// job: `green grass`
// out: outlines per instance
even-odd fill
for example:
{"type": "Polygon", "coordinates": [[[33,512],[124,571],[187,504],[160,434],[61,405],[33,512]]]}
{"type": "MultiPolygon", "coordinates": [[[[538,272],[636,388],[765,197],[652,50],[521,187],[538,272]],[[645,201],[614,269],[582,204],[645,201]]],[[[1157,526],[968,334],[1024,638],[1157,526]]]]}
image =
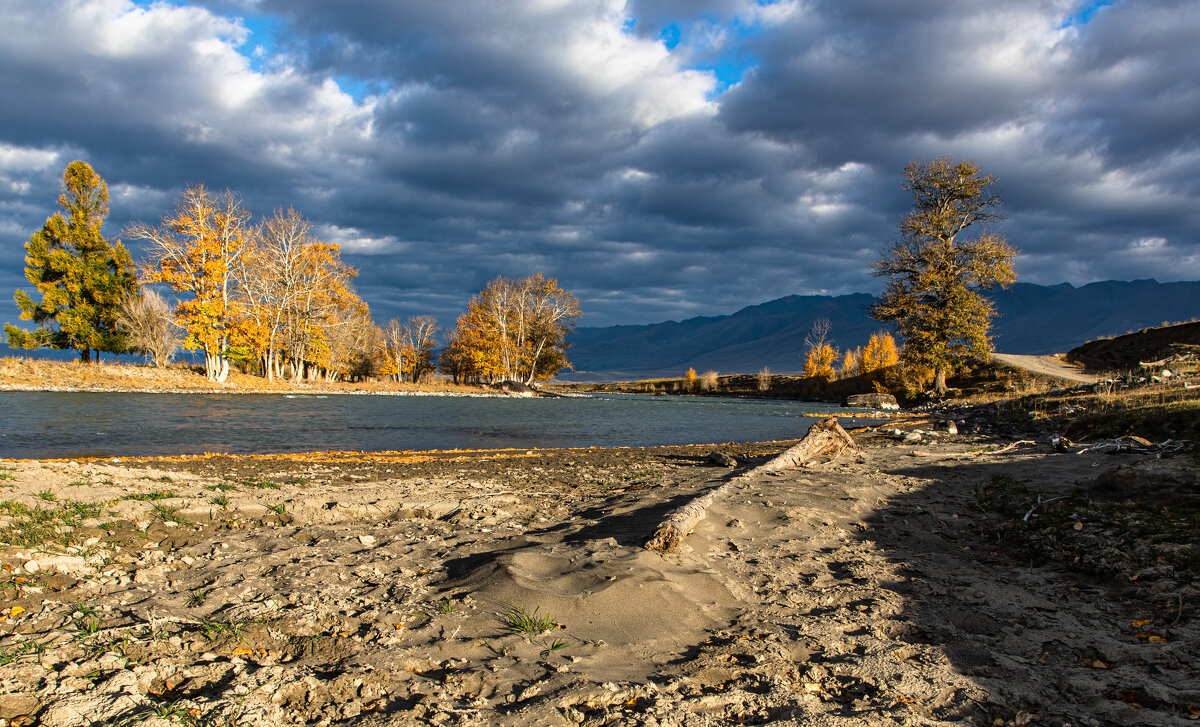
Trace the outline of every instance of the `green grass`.
{"type": "Polygon", "coordinates": [[[228,497],[222,494],[222,495],[209,498],[209,502],[214,505],[221,507],[223,509],[227,509],[230,502],[228,497]]]}
{"type": "Polygon", "coordinates": [[[284,515],[286,511],[286,505],[283,501],[275,504],[267,505],[267,508],[271,511],[280,516],[284,515]]]}
{"type": "Polygon", "coordinates": [[[70,533],[63,533],[64,528],[78,528],[85,519],[99,516],[103,511],[103,505],[72,501],[54,502],[55,507],[31,507],[14,500],[0,501],[0,514],[8,515],[11,519],[8,526],[0,530],[0,541],[19,547],[36,547],[43,548],[49,545],[65,546],[74,544],[70,533]]]}
{"type": "Polygon", "coordinates": [[[0,481],[6,481],[15,479],[16,466],[9,467],[0,467],[0,481]]]}
{"type": "Polygon", "coordinates": [[[222,621],[206,619],[200,622],[199,626],[206,639],[210,641],[216,641],[220,636],[229,635],[235,638],[240,637],[243,624],[230,620],[222,621]]]}
{"type": "Polygon", "coordinates": [[[254,479],[243,480],[242,484],[248,487],[263,489],[281,489],[282,485],[279,483],[268,480],[254,479]]]}
{"type": "Polygon", "coordinates": [[[233,491],[237,491],[238,487],[222,482],[210,486],[206,486],[205,489],[211,491],[218,491],[222,492],[233,491]]]}
{"type": "Polygon", "coordinates": [[[445,614],[449,614],[455,612],[455,606],[453,601],[451,598],[447,597],[444,603],[440,607],[440,611],[445,614]]]}
{"type": "Polygon", "coordinates": [[[522,635],[529,639],[560,628],[558,621],[549,613],[539,613],[539,608],[535,608],[532,612],[521,605],[513,605],[508,611],[500,616],[501,625],[509,632],[522,635]]]}
{"type": "Polygon", "coordinates": [[[153,491],[145,493],[136,493],[127,495],[121,498],[125,500],[142,501],[156,501],[178,497],[178,492],[171,490],[162,490],[158,491],[153,491]]]}
{"type": "Polygon", "coordinates": [[[298,486],[302,486],[307,484],[307,479],[303,477],[297,476],[293,476],[286,480],[284,484],[298,486]]]}
{"type": "Polygon", "coordinates": [[[202,606],[212,589],[202,589],[198,588],[191,591],[187,603],[188,606],[194,608],[202,606]]]}
{"type": "Polygon", "coordinates": [[[56,495],[48,488],[47,488],[35,494],[37,498],[46,502],[56,502],[58,499],[56,495]]]}
{"type": "Polygon", "coordinates": [[[0,666],[8,665],[13,663],[30,654],[39,654],[45,649],[45,645],[31,640],[27,640],[4,648],[0,648],[0,666]]]}
{"type": "Polygon", "coordinates": [[[180,524],[190,524],[190,520],[181,514],[181,507],[170,507],[165,505],[157,504],[154,507],[155,516],[164,522],[174,522],[180,524]]]}

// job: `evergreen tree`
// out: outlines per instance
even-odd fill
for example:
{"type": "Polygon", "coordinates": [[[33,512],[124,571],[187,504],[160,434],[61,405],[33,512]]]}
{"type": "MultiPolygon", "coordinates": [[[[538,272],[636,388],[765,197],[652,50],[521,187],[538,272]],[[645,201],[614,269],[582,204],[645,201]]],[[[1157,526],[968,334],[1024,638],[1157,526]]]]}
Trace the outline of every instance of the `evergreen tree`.
{"type": "Polygon", "coordinates": [[[81,361],[91,362],[93,349],[98,362],[100,351],[119,353],[126,349],[125,338],[117,323],[120,306],[127,297],[137,292],[138,284],[130,255],[119,241],[111,242],[104,237],[101,227],[109,211],[107,184],[84,161],[72,161],[63,173],[63,191],[58,201],[63,211],[50,217],[26,244],[25,276],[42,296],[37,302],[25,291],[19,289],[14,296],[23,320],[32,321],[38,328],[29,331],[5,324],[5,333],[10,346],[29,349],[43,347],[80,350],[81,361]]]}

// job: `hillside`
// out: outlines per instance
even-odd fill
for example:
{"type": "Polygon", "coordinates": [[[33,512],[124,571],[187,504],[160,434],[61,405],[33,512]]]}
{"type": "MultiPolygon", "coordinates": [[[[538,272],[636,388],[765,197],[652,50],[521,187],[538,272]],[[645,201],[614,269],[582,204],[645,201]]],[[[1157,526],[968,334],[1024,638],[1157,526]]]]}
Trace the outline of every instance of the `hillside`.
{"type": "Polygon", "coordinates": [[[1134,369],[1142,362],[1149,362],[1163,359],[1186,350],[1200,348],[1200,322],[1191,322],[1177,325],[1146,329],[1110,338],[1104,338],[1087,343],[1068,352],[1068,359],[1093,369],[1104,370],[1134,369]]]}
{"type": "MultiPolygon", "coordinates": [[[[816,318],[830,318],[834,340],[840,348],[861,346],[873,332],[883,327],[866,313],[876,298],[862,293],[839,296],[790,296],[744,308],[728,316],[704,317],[646,325],[578,329],[572,339],[571,359],[577,372],[563,377],[568,380],[609,380],[679,374],[688,367],[725,372],[754,372],[766,366],[778,374],[800,371],[803,339],[816,318]]],[[[1090,340],[1190,317],[1200,308],[1200,282],[1160,283],[1153,280],[1099,282],[1077,287],[1065,283],[1051,286],[1022,283],[992,294],[999,316],[994,327],[996,349],[1005,353],[1042,354],[1064,352],[1090,340]]]]}

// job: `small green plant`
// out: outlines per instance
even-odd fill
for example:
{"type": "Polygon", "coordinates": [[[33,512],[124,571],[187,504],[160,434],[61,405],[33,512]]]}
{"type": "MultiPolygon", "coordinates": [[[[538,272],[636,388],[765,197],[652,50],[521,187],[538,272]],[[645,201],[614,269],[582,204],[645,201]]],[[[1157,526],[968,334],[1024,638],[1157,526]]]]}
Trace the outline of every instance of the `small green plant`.
{"type": "Polygon", "coordinates": [[[210,641],[214,641],[219,637],[225,634],[231,635],[235,638],[240,637],[241,631],[241,624],[231,620],[221,621],[205,619],[200,622],[199,626],[206,639],[210,641]]]}
{"type": "Polygon", "coordinates": [[[41,500],[48,502],[55,502],[59,499],[48,487],[36,493],[36,497],[41,500]]]}
{"type": "Polygon", "coordinates": [[[447,597],[444,603],[440,607],[440,611],[445,614],[449,614],[455,612],[455,606],[453,601],[451,598],[447,597]]]}
{"type": "Polygon", "coordinates": [[[45,649],[45,645],[32,640],[28,640],[6,647],[0,649],[0,666],[11,664],[30,654],[39,654],[45,649]]]}
{"type": "Polygon", "coordinates": [[[78,487],[91,486],[92,484],[89,474],[83,474],[79,479],[69,482],[67,486],[74,487],[78,487]]]}
{"type": "Polygon", "coordinates": [[[197,607],[202,606],[211,590],[212,589],[202,589],[198,588],[190,591],[190,595],[187,603],[189,607],[197,607]]]}
{"type": "Polygon", "coordinates": [[[174,522],[178,524],[190,524],[190,520],[181,514],[181,507],[171,507],[164,505],[158,504],[154,506],[155,515],[163,522],[174,522]]]}
{"type": "Polygon", "coordinates": [[[141,501],[156,501],[173,498],[178,496],[177,492],[170,490],[162,490],[160,491],[153,491],[145,493],[136,493],[125,495],[122,499],[126,500],[141,501]]]}
{"type": "Polygon", "coordinates": [[[513,605],[507,612],[501,615],[501,624],[509,632],[523,635],[528,639],[556,629],[561,626],[550,613],[539,613],[539,608],[536,608],[531,612],[521,605],[513,605]]]}
{"type": "Polygon", "coordinates": [[[544,658],[549,656],[552,654],[565,649],[569,646],[569,643],[560,639],[555,639],[540,654],[544,658]]]}
{"type": "Polygon", "coordinates": [[[267,506],[269,510],[280,516],[284,515],[286,511],[286,504],[283,502],[272,504],[267,506]]]}
{"type": "Polygon", "coordinates": [[[10,467],[0,467],[0,481],[14,480],[15,478],[16,466],[12,466],[10,467]]]}
{"type": "Polygon", "coordinates": [[[282,485],[279,483],[268,480],[256,479],[243,480],[242,484],[249,487],[263,489],[281,489],[282,485]]]}
{"type": "Polygon", "coordinates": [[[293,476],[285,481],[286,485],[302,486],[307,484],[307,479],[303,477],[297,476],[293,476]]]}
{"type": "Polygon", "coordinates": [[[209,502],[222,508],[223,509],[227,509],[229,505],[230,501],[226,495],[222,494],[223,495],[216,496],[209,498],[209,502]]]}
{"type": "Polygon", "coordinates": [[[148,721],[153,718],[190,726],[200,724],[201,713],[198,709],[186,707],[177,700],[172,702],[162,703],[155,703],[139,708],[114,722],[112,727],[128,727],[148,721]]]}
{"type": "Polygon", "coordinates": [[[213,491],[219,491],[224,492],[231,491],[235,491],[239,488],[224,482],[222,482],[205,487],[206,490],[213,491]]]}

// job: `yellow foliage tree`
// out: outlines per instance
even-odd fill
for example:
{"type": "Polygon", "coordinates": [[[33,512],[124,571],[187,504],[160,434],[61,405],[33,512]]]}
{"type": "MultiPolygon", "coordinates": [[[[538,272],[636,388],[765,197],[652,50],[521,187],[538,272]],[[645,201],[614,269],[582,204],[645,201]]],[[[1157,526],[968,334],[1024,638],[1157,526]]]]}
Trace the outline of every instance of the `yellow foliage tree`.
{"type": "Polygon", "coordinates": [[[688,390],[693,391],[698,388],[698,377],[694,367],[690,367],[685,374],[685,384],[688,390]]]}
{"type": "Polygon", "coordinates": [[[852,350],[848,348],[844,354],[840,371],[840,377],[846,378],[860,374],[861,349],[856,348],[852,350]]]}
{"type": "Polygon", "coordinates": [[[805,342],[806,349],[804,367],[804,377],[809,378],[820,378],[826,381],[830,381],[835,377],[834,366],[839,357],[837,349],[833,347],[830,339],[831,323],[828,318],[819,318],[813,322],[810,332],[806,335],[805,342]]]}
{"type": "Polygon", "coordinates": [[[214,195],[203,184],[186,187],[174,213],[163,218],[161,226],[153,227],[140,222],[130,227],[130,235],[147,241],[152,260],[142,270],[144,281],[151,283],[165,283],[181,294],[176,310],[176,320],[186,334],[184,344],[189,350],[204,349],[206,374],[210,380],[223,381],[228,373],[229,338],[235,319],[234,289],[235,285],[234,269],[245,248],[249,214],[241,205],[239,198],[229,190],[214,195]]]}
{"type": "Polygon", "coordinates": [[[890,333],[879,332],[872,335],[863,350],[859,360],[859,375],[868,376],[895,366],[899,362],[900,353],[895,341],[890,333]]]}
{"type": "Polygon", "coordinates": [[[540,272],[526,278],[514,280],[501,277],[493,280],[469,302],[467,312],[458,319],[453,360],[466,366],[474,377],[491,380],[499,378],[528,382],[548,378],[569,365],[565,355],[566,337],[581,313],[577,298],[560,287],[555,279],[545,277],[540,272]]]}
{"type": "Polygon", "coordinates": [[[838,351],[828,343],[824,343],[809,349],[806,355],[804,366],[804,377],[809,378],[819,378],[830,382],[835,377],[834,364],[838,358],[838,351]]]}
{"type": "Polygon", "coordinates": [[[910,366],[934,369],[936,394],[946,394],[946,376],[970,354],[987,356],[991,350],[989,330],[995,307],[980,291],[1007,286],[1016,280],[1012,262],[1017,252],[999,233],[986,227],[1001,218],[999,195],[987,191],[996,179],[981,175],[979,166],[971,161],[956,161],[947,157],[927,162],[913,162],[906,167],[904,189],[912,193],[915,206],[899,223],[900,236],[873,266],[875,276],[887,279],[886,289],[871,311],[874,318],[895,323],[904,337],[904,358],[910,366]],[[964,233],[976,224],[985,227],[975,238],[967,238],[964,233]]]}

